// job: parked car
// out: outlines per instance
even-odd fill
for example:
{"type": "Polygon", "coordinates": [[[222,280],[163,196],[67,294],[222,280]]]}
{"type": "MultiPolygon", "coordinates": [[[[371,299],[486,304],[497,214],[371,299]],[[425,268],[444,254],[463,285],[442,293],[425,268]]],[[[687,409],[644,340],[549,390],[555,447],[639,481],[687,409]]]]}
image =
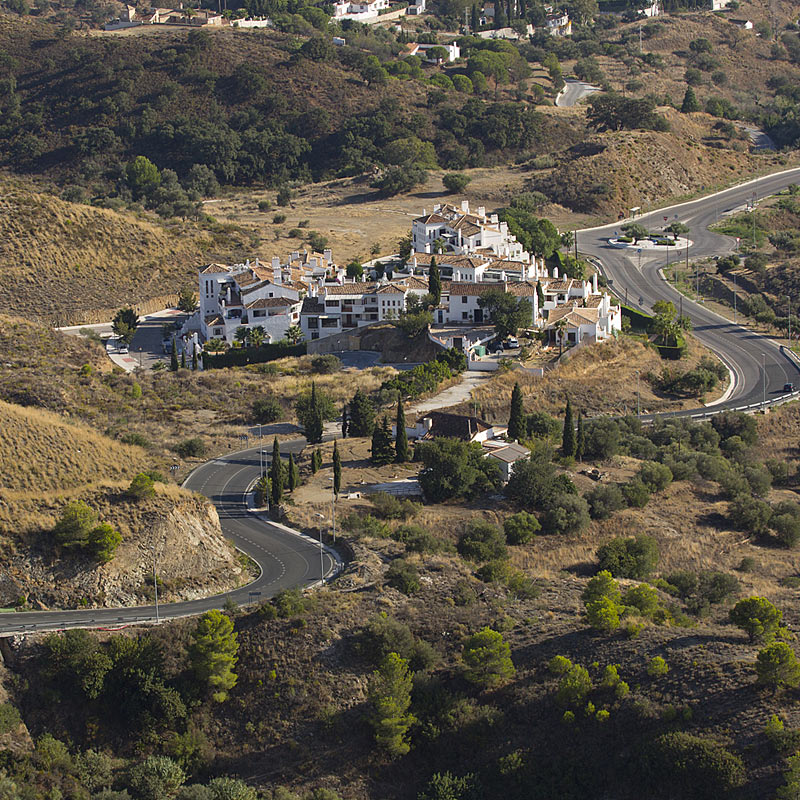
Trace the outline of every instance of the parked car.
{"type": "Polygon", "coordinates": [[[504,349],[514,349],[519,347],[519,340],[515,337],[508,337],[503,344],[504,349]]]}
{"type": "Polygon", "coordinates": [[[129,350],[128,345],[124,343],[120,343],[119,348],[119,353],[122,354],[128,354],[129,350]]]}
{"type": "Polygon", "coordinates": [[[784,384],[783,389],[784,392],[793,392],[794,390],[794,384],[790,382],[788,382],[784,384]]]}

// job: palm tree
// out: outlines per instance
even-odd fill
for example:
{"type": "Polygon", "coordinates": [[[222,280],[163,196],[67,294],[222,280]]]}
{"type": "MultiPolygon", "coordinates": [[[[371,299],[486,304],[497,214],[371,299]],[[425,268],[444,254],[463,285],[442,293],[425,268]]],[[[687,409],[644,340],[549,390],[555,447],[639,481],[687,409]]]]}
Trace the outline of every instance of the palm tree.
{"type": "Polygon", "coordinates": [[[227,345],[225,341],[219,338],[212,338],[205,343],[205,349],[210,352],[221,352],[225,350],[227,345]]]}
{"type": "Polygon", "coordinates": [[[296,344],[303,338],[303,334],[302,330],[299,325],[293,325],[288,328],[286,333],[286,337],[292,344],[296,344]]]}
{"type": "Polygon", "coordinates": [[[234,337],[236,341],[240,343],[241,346],[244,346],[244,344],[247,340],[249,336],[249,331],[247,327],[243,326],[238,326],[234,334],[234,337]]]}
{"type": "Polygon", "coordinates": [[[566,318],[561,318],[556,322],[554,326],[556,330],[558,341],[559,339],[559,356],[561,356],[563,349],[563,344],[566,337],[566,333],[568,325],[566,318]]]}
{"type": "Polygon", "coordinates": [[[248,336],[250,347],[260,348],[264,342],[266,335],[262,326],[257,326],[250,330],[249,337],[248,336]]]}

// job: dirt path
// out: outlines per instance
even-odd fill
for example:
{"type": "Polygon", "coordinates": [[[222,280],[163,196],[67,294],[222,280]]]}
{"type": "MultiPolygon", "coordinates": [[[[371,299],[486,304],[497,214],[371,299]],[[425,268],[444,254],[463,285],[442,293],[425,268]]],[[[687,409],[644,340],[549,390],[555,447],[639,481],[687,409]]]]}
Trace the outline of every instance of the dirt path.
{"type": "Polygon", "coordinates": [[[461,382],[444,390],[430,398],[410,406],[406,412],[409,418],[435,410],[446,408],[460,403],[469,401],[473,390],[491,377],[495,373],[487,372],[463,372],[461,382]]]}

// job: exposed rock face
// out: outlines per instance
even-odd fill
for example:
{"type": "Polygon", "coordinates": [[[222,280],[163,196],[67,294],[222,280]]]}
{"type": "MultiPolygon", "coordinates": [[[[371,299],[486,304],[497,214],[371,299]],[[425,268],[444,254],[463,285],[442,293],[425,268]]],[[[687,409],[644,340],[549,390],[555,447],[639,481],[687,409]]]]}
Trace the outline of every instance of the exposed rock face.
{"type": "Polygon", "coordinates": [[[62,608],[139,605],[152,599],[154,559],[159,582],[159,598],[166,602],[207,596],[235,587],[248,579],[232,546],[223,536],[216,510],[207,499],[173,488],[144,501],[126,502],[107,490],[83,499],[97,511],[99,518],[110,523],[122,533],[123,539],[111,563],[99,565],[86,555],[72,552],[58,552],[48,531],[13,542],[13,546],[0,551],[0,606],[13,606],[26,597],[28,606],[35,608],[62,608]]]}

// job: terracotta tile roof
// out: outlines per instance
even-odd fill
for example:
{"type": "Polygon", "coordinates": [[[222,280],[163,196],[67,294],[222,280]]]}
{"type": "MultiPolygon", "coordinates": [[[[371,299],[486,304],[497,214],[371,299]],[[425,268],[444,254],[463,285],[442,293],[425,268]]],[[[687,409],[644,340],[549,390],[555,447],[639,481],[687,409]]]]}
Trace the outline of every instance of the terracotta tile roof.
{"type": "Polygon", "coordinates": [[[224,265],[216,263],[211,263],[200,269],[200,275],[207,274],[228,273],[231,271],[231,267],[224,265]]]}
{"type": "Polygon", "coordinates": [[[597,324],[599,317],[599,310],[590,308],[582,308],[571,306],[562,306],[550,311],[545,329],[549,329],[554,327],[556,323],[565,318],[569,326],[576,327],[582,324],[597,324]]]}
{"type": "Polygon", "coordinates": [[[296,301],[283,297],[274,297],[272,298],[261,298],[246,305],[248,309],[274,308],[281,307],[286,307],[295,305],[300,301],[296,301]]]}
{"type": "Polygon", "coordinates": [[[323,304],[315,297],[307,297],[303,299],[301,313],[306,314],[317,314],[324,313],[325,309],[323,304]]]}
{"type": "Polygon", "coordinates": [[[485,282],[475,283],[446,281],[442,283],[442,294],[448,293],[452,295],[473,296],[480,296],[492,289],[503,289],[503,284],[499,282],[485,282]]]}
{"type": "Polygon", "coordinates": [[[207,326],[220,325],[224,325],[224,321],[222,317],[218,315],[207,315],[204,320],[204,321],[207,326]]]}
{"type": "Polygon", "coordinates": [[[405,294],[407,290],[406,286],[399,284],[390,283],[384,286],[382,286],[375,291],[376,294],[405,294]]]}
{"type": "Polygon", "coordinates": [[[239,286],[244,288],[260,282],[262,280],[255,274],[249,270],[245,272],[236,274],[232,276],[239,286]]]}
{"type": "Polygon", "coordinates": [[[402,279],[402,283],[409,289],[423,289],[427,291],[428,287],[427,281],[422,280],[414,276],[412,276],[402,279]]]}
{"type": "Polygon", "coordinates": [[[591,295],[585,302],[585,306],[592,309],[599,308],[602,301],[602,295],[591,295]]]}
{"type": "Polygon", "coordinates": [[[532,296],[536,295],[536,284],[528,281],[512,282],[507,284],[507,292],[515,296],[522,297],[532,296]]]}
{"type": "Polygon", "coordinates": [[[377,284],[370,282],[358,282],[354,283],[347,283],[340,285],[332,285],[324,287],[324,291],[329,295],[354,295],[372,293],[376,290],[377,284]]]}
{"type": "Polygon", "coordinates": [[[426,216],[422,216],[415,219],[414,222],[417,222],[425,224],[445,224],[449,221],[439,213],[435,213],[426,216]]]}
{"type": "Polygon", "coordinates": [[[451,226],[454,230],[458,230],[465,236],[469,237],[481,233],[482,228],[463,218],[451,226]]]}
{"type": "Polygon", "coordinates": [[[494,448],[485,448],[485,456],[490,456],[511,464],[521,459],[530,456],[530,451],[523,446],[515,443],[510,443],[504,447],[494,448]]]}

